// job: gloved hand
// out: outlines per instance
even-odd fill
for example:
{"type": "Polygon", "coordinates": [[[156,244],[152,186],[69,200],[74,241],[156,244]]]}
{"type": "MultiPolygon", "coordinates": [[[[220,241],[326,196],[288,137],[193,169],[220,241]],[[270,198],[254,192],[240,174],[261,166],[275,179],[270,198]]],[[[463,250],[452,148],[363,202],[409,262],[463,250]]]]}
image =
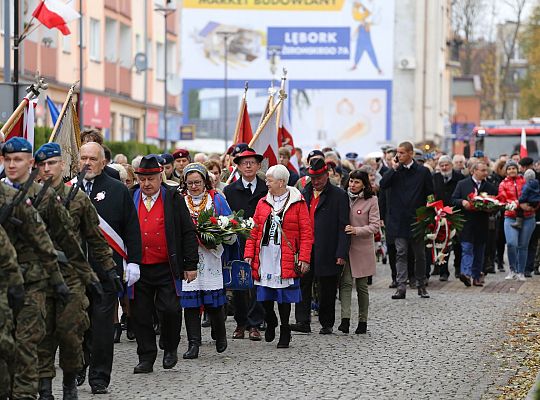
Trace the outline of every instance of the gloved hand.
{"type": "Polygon", "coordinates": [[[124,288],[123,287],[122,281],[118,275],[115,269],[113,268],[107,272],[107,275],[114,288],[115,292],[123,292],[124,288]]]}
{"type": "Polygon", "coordinates": [[[92,299],[98,304],[102,302],[104,295],[103,287],[99,281],[93,281],[88,284],[88,289],[89,287],[91,294],[92,292],[92,299]]]}
{"type": "Polygon", "coordinates": [[[69,289],[66,284],[63,282],[54,286],[54,291],[57,302],[61,309],[65,308],[69,300],[71,293],[69,289]]]}
{"type": "Polygon", "coordinates": [[[24,306],[25,292],[23,285],[17,285],[9,288],[8,291],[8,302],[9,306],[13,311],[15,317],[24,306]]]}
{"type": "Polygon", "coordinates": [[[139,280],[140,276],[140,268],[138,264],[132,263],[128,263],[126,267],[126,282],[128,287],[133,285],[134,284],[139,280]]]}

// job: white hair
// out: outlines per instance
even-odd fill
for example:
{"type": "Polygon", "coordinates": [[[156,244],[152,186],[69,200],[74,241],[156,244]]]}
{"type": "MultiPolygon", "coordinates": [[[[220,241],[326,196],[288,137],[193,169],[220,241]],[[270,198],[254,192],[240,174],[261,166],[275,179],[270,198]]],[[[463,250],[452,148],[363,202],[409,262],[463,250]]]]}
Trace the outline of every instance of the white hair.
{"type": "Polygon", "coordinates": [[[140,165],[140,163],[143,157],[142,155],[138,155],[133,159],[131,163],[132,167],[136,170],[140,165]]]}
{"type": "Polygon", "coordinates": [[[195,154],[194,158],[194,162],[198,162],[203,163],[207,161],[208,159],[208,157],[206,153],[201,153],[203,152],[195,154]]]}
{"type": "Polygon", "coordinates": [[[280,164],[271,167],[267,170],[266,175],[268,177],[272,177],[275,179],[284,181],[286,185],[288,181],[290,176],[290,173],[286,167],[280,164]]]}
{"type": "Polygon", "coordinates": [[[124,156],[126,155],[119,153],[121,154],[117,154],[114,158],[114,162],[120,164],[127,164],[128,162],[127,156],[124,156]]]}
{"type": "Polygon", "coordinates": [[[443,155],[439,158],[438,163],[439,164],[444,163],[448,163],[452,164],[452,160],[450,156],[446,155],[443,155]]]}
{"type": "Polygon", "coordinates": [[[453,162],[461,161],[465,162],[466,160],[464,156],[459,154],[455,154],[453,158],[453,162]]]}
{"type": "Polygon", "coordinates": [[[112,168],[118,171],[120,176],[120,180],[125,183],[127,179],[128,176],[126,168],[122,165],[117,163],[113,163],[113,164],[108,165],[112,168]]]}

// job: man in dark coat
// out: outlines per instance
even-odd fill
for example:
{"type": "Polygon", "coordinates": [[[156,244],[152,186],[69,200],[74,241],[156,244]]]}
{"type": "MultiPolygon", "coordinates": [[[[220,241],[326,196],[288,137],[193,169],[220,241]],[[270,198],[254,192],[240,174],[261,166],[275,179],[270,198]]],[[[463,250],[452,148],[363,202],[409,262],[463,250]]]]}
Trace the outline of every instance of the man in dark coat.
{"type": "Polygon", "coordinates": [[[397,161],[389,171],[385,174],[380,183],[381,189],[386,190],[387,202],[386,219],[387,235],[395,238],[396,254],[397,283],[398,287],[396,292],[391,298],[396,299],[405,299],[408,274],[407,262],[409,245],[411,245],[415,256],[415,272],[418,295],[425,299],[429,297],[425,287],[426,267],[424,238],[413,238],[411,225],[415,222],[416,214],[416,209],[426,204],[427,198],[433,191],[432,177],[429,170],[415,161],[413,145],[409,142],[404,142],[398,145],[396,157],[397,161]]]}
{"type": "MultiPolygon", "coordinates": [[[[433,175],[434,196],[436,200],[442,200],[445,206],[453,206],[452,195],[456,187],[458,182],[466,177],[458,171],[453,169],[452,160],[450,156],[444,155],[439,158],[438,163],[440,171],[433,175]]],[[[454,238],[453,244],[451,249],[454,253],[454,266],[456,279],[460,273],[461,253],[461,245],[458,238],[454,238]]],[[[447,281],[449,276],[448,263],[450,255],[448,255],[444,262],[440,264],[439,272],[440,274],[439,281],[447,281]]]]}
{"type": "Polygon", "coordinates": [[[489,213],[484,211],[474,211],[468,198],[468,194],[485,192],[489,195],[497,195],[497,188],[486,180],[488,173],[488,167],[484,161],[478,161],[470,168],[471,176],[460,181],[457,185],[452,197],[452,202],[454,206],[464,210],[465,222],[460,236],[462,249],[461,270],[460,280],[467,286],[471,286],[471,276],[475,286],[484,286],[480,281],[486,243],[486,235],[489,223],[489,213]]]}
{"type": "Polygon", "coordinates": [[[345,232],[345,228],[349,223],[349,200],[345,191],[331,184],[329,178],[328,167],[323,159],[312,159],[308,172],[311,179],[302,192],[308,206],[314,237],[314,243],[311,258],[311,269],[301,279],[302,301],[296,305],[295,311],[296,323],[291,325],[292,330],[302,332],[311,332],[310,319],[313,277],[317,277],[319,285],[319,321],[322,327],[319,334],[331,334],[335,320],[335,302],[337,291],[338,281],[349,252],[350,238],[345,232]]]}
{"type": "Polygon", "coordinates": [[[153,325],[154,307],[161,316],[161,339],[164,348],[163,369],[172,369],[178,361],[177,350],[180,338],[181,314],[179,296],[181,279],[185,279],[189,282],[195,279],[197,271],[198,255],[198,243],[195,228],[185,202],[177,190],[162,183],[162,174],[163,168],[154,154],[143,158],[136,172],[139,183],[129,190],[137,210],[141,229],[142,251],[141,277],[134,287],[134,292],[130,302],[131,315],[138,348],[139,364],[134,368],[134,373],[151,373],[157,355],[156,336],[153,325]]]}
{"type": "MultiPolygon", "coordinates": [[[[267,194],[268,190],[265,182],[257,174],[260,168],[263,157],[250,148],[238,154],[233,160],[241,174],[241,178],[225,187],[224,193],[231,210],[236,211],[244,210],[244,218],[253,217],[258,201],[267,194]]],[[[237,326],[233,334],[233,339],[240,339],[244,338],[246,330],[249,330],[249,340],[260,341],[261,337],[258,327],[264,322],[264,310],[261,304],[256,301],[256,296],[255,289],[248,291],[233,291],[234,316],[237,326]]],[[[240,249],[243,260],[243,256],[245,245],[245,239],[240,238],[240,249]]]]}
{"type": "MultiPolygon", "coordinates": [[[[140,271],[139,267],[142,255],[140,228],[134,204],[126,186],[119,181],[104,173],[105,159],[103,147],[96,142],[89,142],[80,147],[80,169],[87,165],[89,169],[83,182],[83,188],[98,212],[100,219],[100,225],[107,234],[109,243],[114,252],[113,256],[119,276],[125,276],[127,287],[131,286],[140,278],[140,271]],[[124,271],[123,266],[124,262],[128,263],[124,271]]],[[[112,284],[106,272],[89,254],[89,261],[99,277],[105,292],[101,302],[97,303],[91,299],[90,311],[91,327],[85,340],[85,364],[89,363],[90,368],[88,380],[94,394],[107,394],[112,369],[114,328],[113,319],[119,289],[112,284]]],[[[85,368],[77,379],[82,385],[85,368]]]]}

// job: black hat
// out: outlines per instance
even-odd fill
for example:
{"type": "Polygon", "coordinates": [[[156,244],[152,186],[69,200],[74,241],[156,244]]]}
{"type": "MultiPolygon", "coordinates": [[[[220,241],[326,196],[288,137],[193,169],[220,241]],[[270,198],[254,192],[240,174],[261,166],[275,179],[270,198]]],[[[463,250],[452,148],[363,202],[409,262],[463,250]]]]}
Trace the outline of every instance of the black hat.
{"type": "Polygon", "coordinates": [[[327,172],[328,171],[328,167],[326,163],[323,159],[317,158],[313,160],[311,160],[310,165],[308,171],[309,176],[312,177],[321,175],[327,172]]]}
{"type": "Polygon", "coordinates": [[[142,157],[139,167],[135,170],[135,174],[146,175],[152,175],[161,173],[163,171],[163,167],[160,164],[157,156],[153,154],[142,157]]]}
{"type": "Polygon", "coordinates": [[[310,159],[316,156],[320,156],[320,157],[324,158],[324,153],[320,150],[312,150],[312,151],[308,153],[307,160],[309,164],[310,160],[310,159]]]}
{"type": "Polygon", "coordinates": [[[519,160],[519,165],[524,166],[522,167],[527,167],[533,165],[534,161],[531,157],[524,157],[519,160]]]}
{"type": "Polygon", "coordinates": [[[174,157],[169,153],[164,153],[160,155],[163,160],[163,164],[161,165],[173,164],[174,160],[174,157]]]}
{"type": "Polygon", "coordinates": [[[250,149],[247,143],[237,143],[233,148],[231,154],[234,157],[243,152],[249,149],[250,149]]]}

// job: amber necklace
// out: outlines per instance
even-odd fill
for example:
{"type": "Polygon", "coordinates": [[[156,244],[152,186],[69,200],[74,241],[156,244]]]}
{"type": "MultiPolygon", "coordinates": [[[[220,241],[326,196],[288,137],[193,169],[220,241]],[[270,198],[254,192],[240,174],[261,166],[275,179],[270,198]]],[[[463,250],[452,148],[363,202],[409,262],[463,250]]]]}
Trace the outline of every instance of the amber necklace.
{"type": "Polygon", "coordinates": [[[200,213],[206,209],[208,198],[206,191],[203,194],[200,204],[197,206],[195,205],[193,200],[192,195],[188,194],[186,197],[188,205],[190,211],[193,216],[198,217],[200,213]]]}

